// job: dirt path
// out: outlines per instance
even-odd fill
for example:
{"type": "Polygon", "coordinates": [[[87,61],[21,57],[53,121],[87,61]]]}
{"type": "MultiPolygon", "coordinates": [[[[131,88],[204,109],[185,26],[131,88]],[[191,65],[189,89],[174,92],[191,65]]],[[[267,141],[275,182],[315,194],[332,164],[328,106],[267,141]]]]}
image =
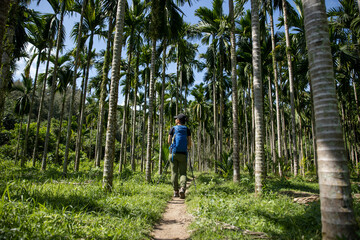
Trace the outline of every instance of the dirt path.
{"type": "Polygon", "coordinates": [[[187,228],[190,223],[192,219],[190,215],[186,211],[185,199],[175,198],[173,197],[171,201],[169,201],[168,205],[162,219],[159,224],[156,225],[153,232],[151,234],[154,240],[185,240],[190,238],[190,234],[187,228]]]}

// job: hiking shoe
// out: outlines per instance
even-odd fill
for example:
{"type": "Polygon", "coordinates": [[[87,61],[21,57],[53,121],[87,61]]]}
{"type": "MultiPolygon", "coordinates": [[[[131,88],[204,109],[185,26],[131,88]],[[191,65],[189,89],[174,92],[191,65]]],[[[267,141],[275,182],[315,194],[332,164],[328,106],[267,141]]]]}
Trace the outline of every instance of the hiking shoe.
{"type": "Polygon", "coordinates": [[[174,195],[172,196],[176,197],[179,197],[179,191],[174,191],[174,195]]]}
{"type": "Polygon", "coordinates": [[[185,189],[183,188],[181,188],[179,192],[180,197],[181,199],[185,199],[185,189]]]}

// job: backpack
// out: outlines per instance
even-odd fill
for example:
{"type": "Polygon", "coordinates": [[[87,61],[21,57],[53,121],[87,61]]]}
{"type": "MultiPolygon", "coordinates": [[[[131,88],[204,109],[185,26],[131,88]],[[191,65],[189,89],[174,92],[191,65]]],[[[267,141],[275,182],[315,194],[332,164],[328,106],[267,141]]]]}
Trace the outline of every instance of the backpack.
{"type": "Polygon", "coordinates": [[[175,132],[173,138],[172,143],[170,147],[172,151],[172,153],[181,152],[186,153],[187,151],[187,127],[183,125],[176,125],[175,127],[174,125],[175,132]]]}

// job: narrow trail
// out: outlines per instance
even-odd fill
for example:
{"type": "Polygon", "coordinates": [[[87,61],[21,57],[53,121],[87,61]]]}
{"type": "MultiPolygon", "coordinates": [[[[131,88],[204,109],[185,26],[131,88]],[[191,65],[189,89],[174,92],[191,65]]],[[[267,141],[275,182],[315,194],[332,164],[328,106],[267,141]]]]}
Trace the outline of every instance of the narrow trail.
{"type": "Polygon", "coordinates": [[[154,230],[151,235],[153,240],[185,240],[190,238],[190,233],[187,229],[193,218],[188,214],[186,210],[185,199],[181,199],[177,197],[173,197],[168,203],[166,210],[160,222],[156,226],[155,224],[154,230]]]}

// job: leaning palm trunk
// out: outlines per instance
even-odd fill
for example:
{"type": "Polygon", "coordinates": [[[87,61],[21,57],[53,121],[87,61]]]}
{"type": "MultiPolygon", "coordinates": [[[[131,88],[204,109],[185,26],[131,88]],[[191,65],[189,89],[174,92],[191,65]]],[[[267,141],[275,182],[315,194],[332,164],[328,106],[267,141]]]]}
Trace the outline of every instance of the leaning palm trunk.
{"type": "Polygon", "coordinates": [[[253,75],[254,101],[254,107],[255,129],[255,192],[257,195],[261,195],[262,189],[263,174],[264,156],[264,137],[263,114],[263,97],[262,90],[261,67],[261,59],[260,36],[260,29],[258,9],[258,0],[251,0],[251,5],[252,39],[252,53],[253,75]]]}
{"type": "Polygon", "coordinates": [[[50,135],[50,131],[53,112],[53,106],[55,94],[57,78],[57,69],[59,53],[61,46],[61,35],[65,10],[65,6],[63,6],[60,19],[59,28],[57,36],[56,51],[54,69],[53,76],[53,80],[51,88],[51,92],[50,101],[48,112],[47,129],[45,140],[43,157],[42,160],[41,170],[46,170],[46,163],[47,159],[48,147],[50,135]]]}
{"type": "Polygon", "coordinates": [[[83,24],[84,12],[87,2],[87,0],[83,0],[82,8],[81,13],[79,26],[78,33],[78,42],[76,51],[75,62],[73,79],[72,84],[72,93],[70,103],[68,121],[67,132],[66,141],[66,145],[64,157],[63,168],[63,174],[66,175],[67,173],[68,158],[69,152],[71,133],[71,129],[72,119],[74,100],[75,102],[76,87],[77,71],[79,64],[80,50],[81,52],[80,44],[80,40],[82,37],[82,28],[83,24]]]}
{"type": "Polygon", "coordinates": [[[162,64],[162,80],[161,99],[160,113],[159,120],[159,175],[163,174],[162,173],[162,166],[163,150],[162,152],[163,144],[163,135],[164,129],[163,131],[164,123],[164,103],[165,83],[166,63],[166,54],[167,44],[165,39],[164,44],[164,46],[162,64]]]}
{"type": "Polygon", "coordinates": [[[292,63],[290,49],[290,42],[289,29],[287,17],[288,17],[286,0],[282,0],[283,13],[284,19],[285,34],[286,42],[286,51],[288,68],[289,76],[290,94],[291,116],[291,135],[293,151],[293,165],[294,175],[297,176],[298,168],[298,161],[297,150],[296,135],[295,114],[294,92],[294,81],[292,63]]]}
{"type": "Polygon", "coordinates": [[[156,43],[156,39],[152,37],[152,42],[151,63],[150,77],[149,92],[149,107],[148,120],[147,139],[147,143],[146,164],[146,168],[145,172],[146,176],[146,179],[149,183],[151,180],[151,159],[153,131],[153,106],[155,78],[155,61],[156,43]]]}
{"type": "Polygon", "coordinates": [[[75,164],[74,169],[75,171],[79,171],[80,159],[80,151],[82,147],[82,128],[84,120],[84,116],[86,107],[85,103],[87,91],[88,80],[89,76],[89,72],[91,59],[91,55],[93,43],[93,33],[91,33],[89,41],[88,52],[87,58],[86,73],[84,81],[84,86],[82,99],[80,100],[81,102],[80,106],[81,106],[79,123],[76,141],[76,149],[75,164]]]}
{"type": "Polygon", "coordinates": [[[324,1],[320,0],[303,0],[305,29],[309,60],[310,75],[313,93],[317,143],[318,167],[322,221],[322,233],[323,239],[359,239],[355,232],[358,228],[352,205],[351,188],[343,137],[340,120],[335,86],[333,66],[329,37],[329,32],[327,18],[324,1]]]}
{"type": "Polygon", "coordinates": [[[14,39],[15,34],[15,30],[13,26],[12,26],[7,29],[6,36],[2,38],[3,42],[3,49],[5,50],[0,57],[1,59],[2,67],[0,64],[0,116],[2,119],[3,109],[4,111],[5,97],[6,99],[8,85],[11,78],[11,74],[10,70],[12,58],[12,53],[14,49],[13,39],[14,39]]]}
{"type": "Polygon", "coordinates": [[[233,135],[233,153],[232,157],[233,161],[233,182],[239,182],[240,178],[239,155],[239,141],[238,118],[238,94],[236,68],[236,57],[235,34],[234,11],[233,0],[229,0],[229,15],[231,23],[230,35],[231,49],[230,47],[231,55],[231,68],[232,90],[232,105],[233,135]]]}
{"type": "Polygon", "coordinates": [[[32,110],[33,108],[36,91],[38,75],[39,68],[41,60],[41,52],[39,52],[38,57],[36,68],[36,70],[33,87],[32,92],[29,109],[28,120],[26,129],[24,142],[23,145],[21,161],[21,167],[23,167],[24,166],[27,153],[27,147],[29,131],[30,127],[32,110]]]}
{"type": "Polygon", "coordinates": [[[50,43],[50,44],[47,55],[47,60],[45,73],[43,83],[41,96],[40,105],[38,110],[37,123],[37,127],[35,136],[35,140],[34,145],[32,157],[33,167],[35,167],[36,163],[36,159],[38,142],[39,136],[40,122],[41,114],[44,102],[46,87],[46,83],[49,67],[51,53],[53,42],[51,38],[50,43]]]}
{"type": "MultiPolygon", "coordinates": [[[[5,34],[6,26],[6,22],[8,18],[8,14],[10,6],[10,0],[2,0],[2,6],[0,9],[0,40],[1,38],[0,45],[0,68],[1,70],[2,61],[1,57],[3,53],[3,41],[1,40],[5,39],[3,37],[5,34]]],[[[0,81],[2,81],[1,79],[0,81]]],[[[0,84],[1,86],[1,82],[0,84]]]]}
{"type": "Polygon", "coordinates": [[[116,26],[113,51],[113,56],[111,74],[110,94],[109,103],[109,112],[106,136],[105,152],[104,163],[103,188],[108,191],[111,191],[113,182],[113,170],[115,147],[115,136],[117,124],[116,121],[116,117],[118,97],[118,91],[120,68],[122,46],[123,36],[124,18],[125,8],[125,0],[120,0],[117,7],[116,22],[116,26]]]}
{"type": "Polygon", "coordinates": [[[102,154],[102,145],[104,125],[105,103],[106,96],[107,92],[106,87],[108,83],[108,77],[107,77],[109,69],[110,59],[110,53],[111,37],[113,29],[113,25],[112,23],[113,21],[111,16],[109,19],[109,21],[108,38],[107,42],[107,46],[104,58],[103,70],[102,75],[101,90],[99,102],[99,114],[98,119],[96,143],[95,152],[95,165],[96,167],[100,167],[100,163],[102,154]]]}

